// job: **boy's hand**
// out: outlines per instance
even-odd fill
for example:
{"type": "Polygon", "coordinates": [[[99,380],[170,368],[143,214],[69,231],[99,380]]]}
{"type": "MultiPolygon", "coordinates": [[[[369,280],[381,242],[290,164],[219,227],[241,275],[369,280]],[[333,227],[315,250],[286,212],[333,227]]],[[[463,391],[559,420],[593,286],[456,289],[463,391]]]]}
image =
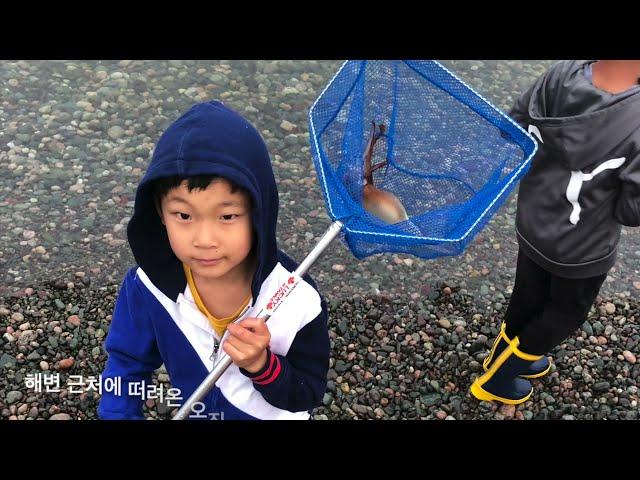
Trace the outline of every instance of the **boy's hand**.
{"type": "Polygon", "coordinates": [[[257,372],[263,368],[267,360],[267,352],[266,350],[269,345],[271,336],[264,320],[256,318],[246,318],[238,323],[231,323],[227,325],[229,335],[222,346],[224,351],[228,354],[237,366],[243,368],[251,373],[257,372]]]}

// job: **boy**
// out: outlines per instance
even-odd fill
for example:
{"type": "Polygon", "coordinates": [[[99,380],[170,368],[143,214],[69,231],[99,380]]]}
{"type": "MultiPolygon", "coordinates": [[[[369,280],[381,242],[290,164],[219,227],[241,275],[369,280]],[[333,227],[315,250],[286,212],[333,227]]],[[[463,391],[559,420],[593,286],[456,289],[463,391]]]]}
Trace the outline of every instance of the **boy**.
{"type": "Polygon", "coordinates": [[[267,322],[253,317],[297,265],[276,246],[278,194],[267,148],[258,132],[241,116],[216,101],[196,105],[169,126],[156,146],[149,168],[137,189],[134,212],[127,229],[128,238],[137,266],[128,271],[118,297],[105,347],[109,355],[102,379],[121,377],[121,395],[103,391],[98,413],[101,419],[142,419],[142,397],[128,394],[144,381],[148,385],[153,371],[165,363],[173,387],[177,387],[184,402],[207,376],[223,349],[234,362],[193,412],[203,417],[223,419],[310,419],[310,411],[321,403],[326,387],[329,353],[326,307],[310,277],[300,283],[267,322]]]}
{"type": "Polygon", "coordinates": [[[516,225],[519,248],[515,285],[501,330],[484,364],[486,372],[472,383],[471,392],[479,400],[495,400],[509,404],[520,404],[531,396],[533,389],[527,378],[543,377],[550,369],[549,359],[543,356],[583,324],[609,270],[614,264],[622,225],[640,227],[640,60],[602,60],[598,61],[565,61],[555,64],[518,100],[510,115],[536,138],[539,148],[529,171],[519,185],[516,225]]]}

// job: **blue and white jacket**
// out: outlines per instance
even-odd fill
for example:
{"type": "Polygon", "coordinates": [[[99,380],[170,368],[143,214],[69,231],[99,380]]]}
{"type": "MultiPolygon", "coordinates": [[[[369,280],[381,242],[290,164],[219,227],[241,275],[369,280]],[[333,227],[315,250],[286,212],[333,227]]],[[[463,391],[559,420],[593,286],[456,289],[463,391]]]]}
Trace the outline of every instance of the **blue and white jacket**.
{"type": "MultiPolygon", "coordinates": [[[[104,390],[97,413],[101,419],[142,419],[142,397],[128,395],[130,382],[151,382],[151,373],[164,363],[173,387],[178,389],[184,402],[203,381],[221,355],[226,355],[219,345],[221,341],[195,302],[181,264],[171,249],[166,232],[154,207],[151,182],[158,178],[177,175],[183,178],[205,174],[224,176],[247,190],[252,198],[252,223],[255,231],[254,248],[258,261],[252,285],[252,300],[242,317],[255,316],[297,266],[293,260],[277,249],[276,236],[278,193],[266,146],[257,131],[242,117],[218,102],[207,102],[196,105],[169,126],[158,141],[149,167],[137,190],[134,213],[127,230],[129,242],[137,265],[127,273],[119,293],[105,347],[109,356],[102,378],[121,378],[120,395],[104,390]]],[[[326,306],[312,280],[306,275],[267,322],[271,337],[267,363],[261,371],[252,374],[234,365],[230,366],[203,400],[202,417],[230,419],[308,419],[313,408],[320,405],[326,388],[329,359],[329,343],[326,306]]]]}

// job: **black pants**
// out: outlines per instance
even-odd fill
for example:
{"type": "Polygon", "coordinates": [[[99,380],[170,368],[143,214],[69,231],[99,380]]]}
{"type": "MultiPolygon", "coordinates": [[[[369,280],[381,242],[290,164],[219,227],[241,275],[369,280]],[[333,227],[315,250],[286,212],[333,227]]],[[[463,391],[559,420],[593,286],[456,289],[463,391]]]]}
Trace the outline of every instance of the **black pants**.
{"type": "Polygon", "coordinates": [[[583,324],[594,301],[607,275],[603,274],[599,276],[582,279],[569,279],[553,275],[536,264],[520,250],[518,255],[515,286],[505,315],[506,333],[509,338],[519,336],[520,348],[523,352],[535,355],[543,355],[559,344],[583,324]]]}

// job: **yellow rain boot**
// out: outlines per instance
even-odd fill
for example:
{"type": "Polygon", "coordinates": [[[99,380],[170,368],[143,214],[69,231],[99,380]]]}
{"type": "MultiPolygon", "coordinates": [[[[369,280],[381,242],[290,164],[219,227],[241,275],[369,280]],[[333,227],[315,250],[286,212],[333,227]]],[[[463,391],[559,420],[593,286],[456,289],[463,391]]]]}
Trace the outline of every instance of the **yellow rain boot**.
{"type": "Polygon", "coordinates": [[[518,349],[519,339],[515,336],[506,346],[494,360],[487,371],[473,382],[470,390],[473,396],[482,401],[497,401],[507,404],[520,404],[529,399],[533,391],[531,383],[519,376],[528,371],[530,364],[542,358],[541,356],[527,354],[518,349]]]}
{"type": "MultiPolygon", "coordinates": [[[[511,343],[511,342],[506,333],[506,322],[503,322],[501,326],[500,331],[494,342],[489,355],[484,359],[483,366],[485,372],[488,371],[493,360],[498,357],[507,345],[511,343]]],[[[530,362],[529,366],[525,373],[521,374],[519,377],[531,379],[541,377],[549,373],[551,366],[548,357],[542,355],[538,360],[530,362]]]]}

